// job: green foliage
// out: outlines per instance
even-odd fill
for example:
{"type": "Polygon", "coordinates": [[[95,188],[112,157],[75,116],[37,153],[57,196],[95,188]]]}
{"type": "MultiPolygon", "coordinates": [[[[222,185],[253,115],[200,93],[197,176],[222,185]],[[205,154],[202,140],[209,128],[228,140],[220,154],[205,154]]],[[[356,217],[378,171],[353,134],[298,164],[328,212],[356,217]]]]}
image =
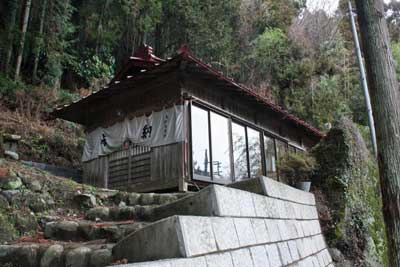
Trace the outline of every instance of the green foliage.
{"type": "Polygon", "coordinates": [[[313,110],[314,122],[318,123],[318,127],[322,127],[322,123],[332,122],[338,119],[344,115],[348,115],[350,113],[348,105],[347,106],[344,98],[343,100],[343,95],[340,94],[340,86],[338,76],[322,76],[319,82],[315,91],[314,105],[313,110]]]}
{"type": "Polygon", "coordinates": [[[237,29],[236,20],[238,16],[240,0],[225,1],[220,1],[206,0],[202,1],[192,0],[167,0],[162,2],[162,9],[163,13],[161,19],[158,32],[156,33],[155,45],[161,56],[168,56],[172,54],[184,43],[188,44],[193,51],[200,57],[215,65],[223,66],[224,70],[233,63],[233,59],[237,50],[237,43],[235,37],[237,29]]]}
{"type": "Polygon", "coordinates": [[[271,76],[276,75],[278,76],[277,79],[281,78],[283,75],[281,66],[287,65],[287,61],[290,54],[290,48],[288,39],[285,33],[281,29],[277,28],[268,28],[256,39],[255,44],[255,48],[252,56],[256,61],[261,69],[260,71],[269,72],[271,76]]]}
{"type": "Polygon", "coordinates": [[[395,62],[395,66],[396,74],[399,81],[400,79],[400,43],[392,43],[392,46],[391,44],[393,58],[395,62]]]}
{"type": "Polygon", "coordinates": [[[296,16],[300,12],[301,8],[305,8],[305,1],[301,0],[300,1],[292,0],[265,0],[267,1],[262,1],[263,3],[260,14],[255,23],[259,29],[264,29],[268,27],[281,28],[279,29],[285,30],[289,27],[292,22],[292,18],[296,16]]]}
{"type": "Polygon", "coordinates": [[[5,210],[1,209],[0,210],[0,240],[5,241],[11,241],[16,238],[18,237],[18,231],[16,230],[12,220],[9,218],[8,214],[9,212],[5,210]]]}
{"type": "Polygon", "coordinates": [[[72,15],[75,10],[70,0],[49,1],[46,25],[48,25],[45,32],[46,37],[44,42],[45,44],[43,54],[44,58],[45,58],[41,74],[42,80],[46,85],[53,87],[59,87],[59,80],[60,80],[67,62],[73,61],[74,59],[69,51],[72,42],[71,37],[75,30],[75,26],[72,24],[71,19],[72,15]]]}
{"type": "Polygon", "coordinates": [[[60,104],[68,104],[80,99],[80,98],[79,94],[69,92],[69,91],[61,89],[58,90],[58,95],[57,102],[60,104]]]}
{"type": "Polygon", "coordinates": [[[356,126],[349,119],[341,119],[329,132],[327,136],[313,151],[319,167],[316,176],[320,179],[317,185],[324,193],[332,213],[332,227],[326,231],[326,237],[329,244],[340,248],[345,255],[356,261],[362,260],[365,266],[382,266],[386,261],[386,243],[382,210],[382,204],[379,186],[379,180],[377,163],[369,154],[362,137],[356,126]]]}
{"type": "Polygon", "coordinates": [[[10,79],[5,75],[2,73],[0,73],[0,99],[4,99],[13,100],[15,99],[15,93],[22,88],[25,88],[26,86],[23,82],[19,81],[14,81],[10,79]]]}
{"type": "Polygon", "coordinates": [[[114,72],[115,64],[115,60],[113,56],[109,53],[104,53],[101,57],[93,51],[88,51],[80,56],[83,60],[79,62],[75,62],[73,66],[72,65],[73,69],[78,76],[84,80],[90,85],[95,79],[99,79],[104,78],[102,79],[110,80],[114,72]]]}
{"type": "Polygon", "coordinates": [[[279,168],[279,173],[284,179],[288,181],[294,186],[297,182],[310,180],[314,172],[316,167],[316,163],[315,158],[307,153],[291,153],[293,152],[285,154],[282,158],[279,159],[279,163],[278,170],[279,168]]]}

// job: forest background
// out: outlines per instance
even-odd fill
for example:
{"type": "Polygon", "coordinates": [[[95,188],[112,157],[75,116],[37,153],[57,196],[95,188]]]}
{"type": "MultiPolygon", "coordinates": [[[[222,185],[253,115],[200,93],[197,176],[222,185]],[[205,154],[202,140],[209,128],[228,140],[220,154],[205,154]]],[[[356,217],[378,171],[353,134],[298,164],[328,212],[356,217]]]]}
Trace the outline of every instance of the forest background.
{"type": "MultiPolygon", "coordinates": [[[[228,75],[281,105],[287,110],[323,130],[340,117],[347,116],[360,125],[367,125],[367,120],[350,26],[348,18],[347,1],[340,0],[337,10],[326,12],[323,1],[312,9],[308,9],[305,1],[294,0],[89,0],[8,0],[0,2],[0,100],[3,105],[39,120],[57,104],[67,103],[104,86],[139,45],[146,43],[153,47],[156,55],[162,58],[172,57],[181,44],[186,43],[196,55],[228,75]]],[[[395,62],[400,62],[400,2],[386,2],[386,16],[389,26],[395,62]]],[[[400,78],[400,64],[397,64],[397,73],[400,78]]]]}

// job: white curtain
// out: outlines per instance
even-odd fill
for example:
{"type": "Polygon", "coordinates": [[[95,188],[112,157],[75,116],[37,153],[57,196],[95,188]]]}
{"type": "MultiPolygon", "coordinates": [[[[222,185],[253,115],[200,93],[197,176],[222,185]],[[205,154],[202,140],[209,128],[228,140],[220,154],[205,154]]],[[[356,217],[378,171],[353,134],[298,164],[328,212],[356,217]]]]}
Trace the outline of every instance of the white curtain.
{"type": "Polygon", "coordinates": [[[124,142],[128,140],[136,144],[140,144],[154,147],[183,141],[183,114],[184,110],[183,105],[177,105],[170,108],[157,112],[153,112],[150,116],[137,117],[130,120],[126,119],[122,122],[117,123],[107,128],[99,127],[87,134],[82,159],[83,162],[91,160],[103,155],[106,155],[121,148],[124,142]]]}

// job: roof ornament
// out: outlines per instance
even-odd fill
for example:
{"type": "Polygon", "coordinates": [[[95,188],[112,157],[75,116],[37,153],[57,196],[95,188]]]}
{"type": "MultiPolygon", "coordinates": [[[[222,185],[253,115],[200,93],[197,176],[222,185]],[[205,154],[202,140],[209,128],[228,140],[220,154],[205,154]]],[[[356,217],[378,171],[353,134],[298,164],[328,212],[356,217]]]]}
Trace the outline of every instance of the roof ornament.
{"type": "Polygon", "coordinates": [[[184,45],[183,43],[177,51],[178,54],[182,54],[187,55],[192,54],[192,52],[188,45],[189,44],[184,43],[184,45]]]}
{"type": "Polygon", "coordinates": [[[151,46],[144,44],[143,44],[136,49],[132,57],[130,57],[131,60],[140,59],[138,60],[146,61],[152,63],[159,63],[164,61],[164,60],[158,57],[153,54],[153,49],[151,46]]]}

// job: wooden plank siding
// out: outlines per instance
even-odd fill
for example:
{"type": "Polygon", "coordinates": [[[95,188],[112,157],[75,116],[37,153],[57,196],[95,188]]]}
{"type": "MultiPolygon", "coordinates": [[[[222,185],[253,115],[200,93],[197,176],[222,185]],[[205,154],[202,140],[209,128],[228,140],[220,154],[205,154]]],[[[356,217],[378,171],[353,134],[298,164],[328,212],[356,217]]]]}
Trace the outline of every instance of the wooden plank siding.
{"type": "Polygon", "coordinates": [[[152,180],[176,180],[180,177],[183,177],[183,143],[174,143],[176,144],[167,145],[153,148],[151,156],[151,176],[152,180]]]}
{"type": "Polygon", "coordinates": [[[82,166],[83,170],[83,183],[88,184],[99,187],[107,187],[108,173],[108,158],[107,156],[103,156],[98,158],[97,158],[87,162],[83,162],[82,166]]]}
{"type": "Polygon", "coordinates": [[[297,146],[312,147],[318,140],[309,139],[309,133],[293,124],[286,123],[284,119],[264,107],[260,106],[256,103],[251,103],[243,100],[240,94],[232,92],[229,88],[223,88],[217,87],[211,82],[190,74],[185,76],[185,85],[182,92],[188,95],[196,98],[223,111],[224,111],[246,122],[254,125],[265,130],[275,136],[297,146]]]}
{"type": "Polygon", "coordinates": [[[150,180],[151,176],[150,170],[151,166],[150,160],[151,158],[152,150],[150,147],[138,145],[131,145],[128,149],[117,151],[108,155],[108,162],[109,166],[108,173],[108,188],[113,189],[119,189],[122,187],[126,187],[137,182],[146,180],[150,180]]]}
{"type": "Polygon", "coordinates": [[[140,146],[133,147],[128,150],[123,150],[114,152],[104,157],[100,157],[92,161],[83,163],[84,169],[85,183],[93,185],[107,187],[111,189],[115,189],[141,192],[155,190],[166,190],[176,188],[179,183],[178,179],[183,179],[183,143],[176,143],[174,144],[161,146],[152,148],[148,147],[140,146]],[[97,168],[98,171],[97,176],[89,173],[88,171],[94,172],[97,168]],[[106,172],[107,179],[103,176],[106,172]]]}

